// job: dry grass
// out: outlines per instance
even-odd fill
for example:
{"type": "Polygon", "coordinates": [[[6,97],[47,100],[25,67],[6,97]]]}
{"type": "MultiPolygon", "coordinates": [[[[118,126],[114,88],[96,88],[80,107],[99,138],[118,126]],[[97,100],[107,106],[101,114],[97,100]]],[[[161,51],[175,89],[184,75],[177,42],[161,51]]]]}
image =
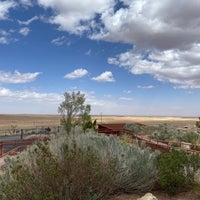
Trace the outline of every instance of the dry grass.
{"type": "MultiPolygon", "coordinates": [[[[193,127],[195,126],[195,122],[199,119],[198,118],[194,118],[174,117],[148,117],[126,116],[92,116],[92,120],[97,119],[98,124],[99,123],[132,123],[136,122],[143,123],[147,125],[155,125],[163,123],[167,123],[174,126],[175,127],[182,127],[186,126],[193,127]]],[[[30,115],[28,114],[24,115],[0,115],[0,130],[10,129],[12,125],[18,128],[34,128],[37,126],[56,126],[60,125],[60,120],[61,116],[59,115],[30,115]]]]}
{"type": "Polygon", "coordinates": [[[62,118],[58,115],[0,115],[0,130],[4,130],[9,129],[13,126],[15,126],[18,128],[34,128],[37,126],[56,126],[60,125],[60,118],[62,118]]]}
{"type": "Polygon", "coordinates": [[[100,123],[132,123],[136,122],[141,123],[148,125],[156,125],[166,123],[171,125],[175,127],[182,127],[186,126],[193,127],[195,126],[195,122],[198,121],[198,118],[192,117],[191,118],[187,117],[148,117],[129,116],[93,116],[93,119],[97,119],[97,122],[100,123]]]}

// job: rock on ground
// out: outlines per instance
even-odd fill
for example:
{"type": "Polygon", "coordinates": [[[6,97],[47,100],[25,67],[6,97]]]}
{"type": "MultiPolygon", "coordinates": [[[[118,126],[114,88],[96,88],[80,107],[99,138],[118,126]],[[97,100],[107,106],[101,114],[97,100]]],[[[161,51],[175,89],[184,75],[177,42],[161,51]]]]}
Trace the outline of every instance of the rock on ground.
{"type": "Polygon", "coordinates": [[[136,199],[139,200],[158,200],[155,196],[150,193],[145,194],[143,197],[136,199]]]}

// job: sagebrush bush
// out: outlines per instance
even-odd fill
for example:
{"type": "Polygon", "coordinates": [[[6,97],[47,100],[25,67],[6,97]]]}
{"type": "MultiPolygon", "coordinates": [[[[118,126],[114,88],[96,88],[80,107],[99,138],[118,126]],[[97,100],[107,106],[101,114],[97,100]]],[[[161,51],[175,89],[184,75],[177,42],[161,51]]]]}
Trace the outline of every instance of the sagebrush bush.
{"type": "Polygon", "coordinates": [[[106,199],[111,192],[122,191],[131,192],[136,190],[143,191],[148,191],[152,189],[157,179],[157,153],[152,153],[146,147],[141,148],[136,144],[128,144],[119,140],[113,136],[108,137],[102,134],[98,134],[93,132],[81,135],[80,130],[74,130],[74,134],[61,136],[52,138],[48,143],[39,143],[30,147],[28,150],[22,153],[18,157],[11,159],[7,159],[4,169],[4,173],[0,178],[0,199],[7,200],[23,200],[27,199],[34,200],[61,200],[65,199],[70,200],[91,200],[106,199]]]}
{"type": "MultiPolygon", "coordinates": [[[[62,144],[65,140],[69,146],[73,145],[72,141],[76,141],[77,146],[82,149],[88,148],[86,146],[91,146],[96,153],[98,157],[104,160],[114,159],[116,162],[116,166],[115,168],[116,174],[112,176],[113,180],[115,184],[115,188],[118,190],[122,190],[128,192],[130,192],[134,190],[145,191],[152,189],[157,179],[157,157],[158,153],[154,153],[152,152],[144,146],[143,148],[139,147],[138,144],[129,144],[125,143],[114,136],[106,136],[102,134],[95,134],[91,132],[86,134],[75,134],[63,137],[67,137],[67,139],[63,139],[62,137],[57,140],[57,145],[51,145],[51,148],[62,146],[62,144]]],[[[61,157],[62,153],[60,153],[57,157],[61,157]]],[[[54,149],[53,152],[57,152],[54,149]]]]}
{"type": "Polygon", "coordinates": [[[184,151],[180,151],[172,150],[171,152],[163,154],[160,155],[158,164],[159,170],[159,182],[162,188],[167,192],[172,195],[173,195],[181,191],[181,190],[185,190],[189,189],[193,185],[195,172],[199,169],[200,163],[200,159],[199,155],[191,155],[184,151]]]}
{"type": "Polygon", "coordinates": [[[73,142],[73,146],[70,147],[66,144],[62,145],[61,149],[62,155],[62,162],[51,152],[49,145],[40,143],[33,147],[27,152],[13,160],[7,160],[7,167],[3,169],[5,173],[1,178],[0,187],[1,199],[10,200],[10,199],[21,200],[60,200],[64,199],[69,200],[82,200],[88,199],[92,200],[105,199],[113,189],[113,183],[111,177],[113,174],[115,162],[111,160],[101,161],[96,155],[91,148],[87,147],[84,151],[77,147],[75,142],[73,142]]]}

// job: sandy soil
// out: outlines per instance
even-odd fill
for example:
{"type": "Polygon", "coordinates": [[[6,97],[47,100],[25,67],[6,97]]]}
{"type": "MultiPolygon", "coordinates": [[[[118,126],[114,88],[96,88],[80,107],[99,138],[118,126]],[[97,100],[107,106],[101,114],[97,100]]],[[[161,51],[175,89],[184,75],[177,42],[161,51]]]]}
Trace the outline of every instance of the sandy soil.
{"type": "MultiPolygon", "coordinates": [[[[60,115],[28,115],[30,114],[22,115],[2,115],[1,113],[0,118],[0,129],[9,128],[12,126],[16,126],[24,128],[27,127],[33,127],[37,126],[48,125],[55,126],[60,125],[60,121],[61,117],[60,115]]],[[[199,120],[197,119],[199,118],[179,117],[148,117],[128,116],[92,116],[92,120],[96,119],[98,123],[131,123],[138,122],[146,124],[153,124],[166,123],[179,124],[183,124],[186,126],[189,124],[195,125],[195,121],[199,120]]]]}

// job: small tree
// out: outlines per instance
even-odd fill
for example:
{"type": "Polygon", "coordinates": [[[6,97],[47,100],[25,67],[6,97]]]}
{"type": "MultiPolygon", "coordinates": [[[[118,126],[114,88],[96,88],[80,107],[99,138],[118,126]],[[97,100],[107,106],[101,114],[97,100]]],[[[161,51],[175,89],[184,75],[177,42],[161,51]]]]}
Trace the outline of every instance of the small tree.
{"type": "Polygon", "coordinates": [[[200,118],[199,116],[199,121],[196,121],[196,127],[199,128],[200,128],[200,118]]]}
{"type": "Polygon", "coordinates": [[[91,120],[90,116],[91,106],[89,105],[85,105],[85,95],[80,93],[80,91],[76,92],[73,91],[72,93],[65,92],[64,95],[65,99],[64,100],[60,105],[58,109],[58,114],[59,112],[62,116],[61,120],[61,124],[64,125],[65,129],[68,132],[66,133],[70,133],[72,127],[79,126],[77,125],[82,125],[83,127],[83,123],[89,120],[91,120]]]}

